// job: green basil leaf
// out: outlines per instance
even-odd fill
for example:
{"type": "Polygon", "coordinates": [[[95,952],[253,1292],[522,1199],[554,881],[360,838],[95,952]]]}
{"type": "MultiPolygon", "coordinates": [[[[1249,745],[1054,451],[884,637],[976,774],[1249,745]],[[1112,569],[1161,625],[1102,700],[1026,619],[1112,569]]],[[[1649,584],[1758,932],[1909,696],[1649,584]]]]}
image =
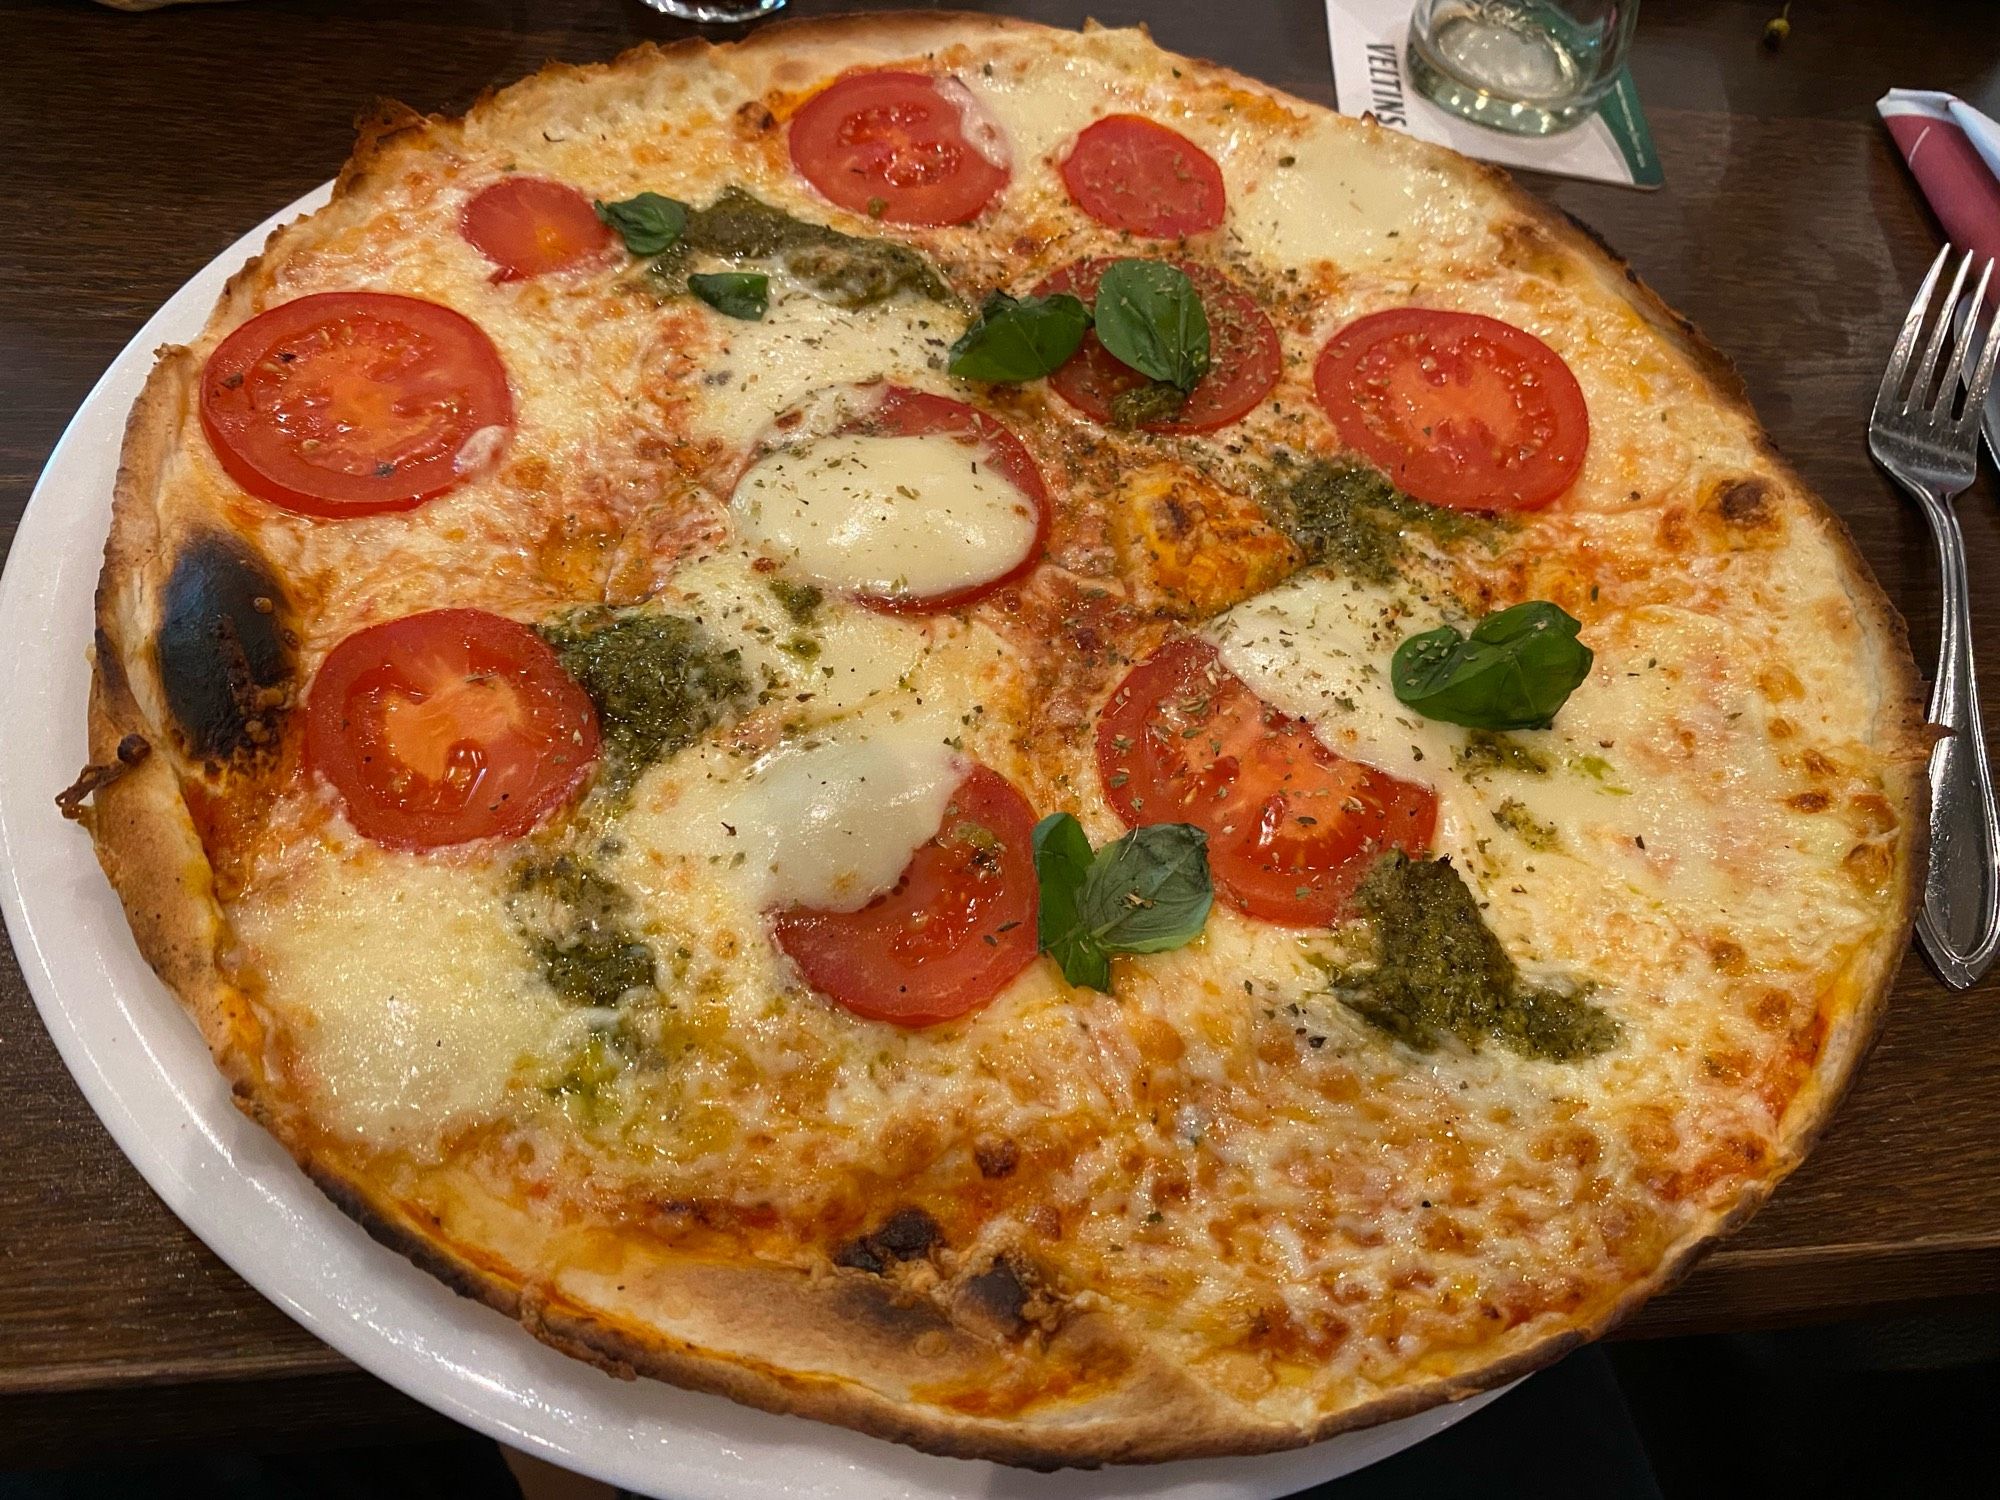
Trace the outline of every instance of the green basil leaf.
{"type": "Polygon", "coordinates": [[[979,381],[1017,383],[1045,377],[1076,353],[1090,324],[1090,314],[1079,298],[1067,293],[1018,299],[996,291],[987,298],[977,317],[951,347],[948,368],[952,376],[979,381]]]}
{"type": "Polygon", "coordinates": [[[1140,372],[1189,393],[1210,367],[1210,332],[1207,317],[1193,284],[1184,272],[1163,262],[1128,258],[1114,261],[1100,277],[1094,310],[1095,326],[1101,342],[1117,360],[1140,372]]]}
{"type": "Polygon", "coordinates": [[[699,299],[728,317],[751,321],[761,321],[768,307],[769,279],[766,274],[741,272],[692,273],[687,278],[689,291],[699,299]]]}
{"type": "Polygon", "coordinates": [[[1056,960],[1071,984],[1109,992],[1112,953],[1153,953],[1180,947],[1201,933],[1212,905],[1212,885],[1206,855],[1207,836],[1186,823],[1154,825],[1137,829],[1092,854],[1087,837],[1073,815],[1056,812],[1037,823],[1033,839],[1040,894],[1037,943],[1056,960]]]}
{"type": "Polygon", "coordinates": [[[651,192],[643,192],[630,199],[615,202],[595,201],[594,206],[599,218],[620,235],[629,253],[642,257],[658,255],[677,242],[685,229],[688,211],[682,202],[651,192]]]}
{"type": "Polygon", "coordinates": [[[1080,919],[1077,902],[1092,863],[1092,849],[1078,819],[1064,811],[1043,817],[1033,830],[1032,845],[1040,892],[1038,918],[1038,948],[1054,957],[1069,983],[1108,992],[1110,984],[1109,952],[1091,940],[1080,919]]]}
{"type": "Polygon", "coordinates": [[[1133,830],[1097,852],[1078,900],[1079,917],[1099,944],[1114,952],[1152,953],[1176,949],[1200,935],[1212,905],[1212,886],[1206,851],[1208,835],[1190,824],[1153,824],[1133,830]]]}
{"type": "Polygon", "coordinates": [[[1531,600],[1487,616],[1466,637],[1449,625],[1407,638],[1396,648],[1391,665],[1391,684],[1398,700],[1428,718],[1479,729],[1508,730],[1545,728],[1590,670],[1595,654],[1577,639],[1582,624],[1554,603],[1531,600]]]}

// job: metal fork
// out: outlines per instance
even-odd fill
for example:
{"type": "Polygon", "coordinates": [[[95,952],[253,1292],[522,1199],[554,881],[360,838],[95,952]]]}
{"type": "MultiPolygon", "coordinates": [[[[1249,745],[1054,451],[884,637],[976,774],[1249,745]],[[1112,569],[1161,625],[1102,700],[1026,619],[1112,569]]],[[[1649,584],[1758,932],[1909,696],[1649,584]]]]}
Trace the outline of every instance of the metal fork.
{"type": "Polygon", "coordinates": [[[1868,428],[1872,456],[1920,503],[1936,537],[1942,574],[1941,652],[1929,710],[1929,720],[1950,732],[1933,747],[1931,759],[1930,855],[1917,931],[1921,944],[1946,982],[1959,989],[1974,985],[2000,954],[2000,820],[1981,725],[1973,660],[1967,566],[1962,533],[1950,502],[1975,479],[1980,412],[2000,354],[2000,341],[1985,301],[1994,267],[1988,260],[1940,374],[1940,364],[1974,255],[1965,253],[1941,302],[1933,297],[1952,248],[1947,245],[1933,263],[1909,311],[1879,389],[1868,428]],[[1984,339],[1960,406],[1957,400],[1970,353],[1984,339]],[[1915,354],[1928,316],[1932,328],[1919,360],[1915,354]]]}

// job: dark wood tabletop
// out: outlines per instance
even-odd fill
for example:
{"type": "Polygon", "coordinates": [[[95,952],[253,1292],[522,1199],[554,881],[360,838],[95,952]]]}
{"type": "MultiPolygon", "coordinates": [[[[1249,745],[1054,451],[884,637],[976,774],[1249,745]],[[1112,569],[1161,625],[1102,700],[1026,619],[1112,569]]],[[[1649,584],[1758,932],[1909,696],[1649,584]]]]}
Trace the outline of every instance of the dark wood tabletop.
{"type": "MultiPolygon", "coordinates": [[[[588,60],[689,31],[630,0],[261,0],[123,15],[80,0],[0,0],[0,546],[8,545],[42,463],[92,382],[156,306],[245,229],[334,173],[348,149],[351,118],[378,94],[447,112],[551,59],[588,60]]],[[[1775,52],[1758,44],[1775,0],[1648,0],[1632,62],[1666,174],[1658,193],[1538,179],[1533,188],[1593,225],[1736,362],[1775,441],[1843,518],[1910,626],[1920,662],[1933,661],[1938,591],[1930,538],[1916,510],[1869,464],[1862,431],[1885,351],[1940,236],[1873,113],[1873,101],[1894,85],[1951,90],[1994,109],[2000,100],[1991,0],[1900,6],[1795,4],[1790,38],[1775,52]]],[[[228,1438],[325,1440],[442,1425],[294,1325],[224,1267],[158,1202],[105,1134],[57,1058],[9,952],[0,953],[0,1464],[131,1446],[228,1438]]],[[[2000,1292],[2000,974],[1969,994],[1946,991],[1914,955],[1901,970],[1885,1032],[1817,1153],[1756,1220],[1626,1330],[1654,1334],[1767,1326],[2000,1292]]],[[[1147,21],[1161,44],[1229,64],[1309,99],[1334,102],[1319,0],[1006,0],[998,8],[1057,23],[1147,21]]],[[[1988,727],[2000,714],[2000,508],[1990,473],[1962,501],[1989,683],[1988,727]]],[[[34,641],[6,648],[76,651],[80,641],[34,641]]],[[[795,15],[837,7],[794,0],[795,15]]]]}

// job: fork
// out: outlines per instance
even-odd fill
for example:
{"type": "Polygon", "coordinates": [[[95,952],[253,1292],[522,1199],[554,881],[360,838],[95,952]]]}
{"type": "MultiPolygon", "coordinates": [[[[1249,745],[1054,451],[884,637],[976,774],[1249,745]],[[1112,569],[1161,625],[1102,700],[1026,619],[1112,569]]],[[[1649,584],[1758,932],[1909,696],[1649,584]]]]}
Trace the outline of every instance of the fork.
{"type": "Polygon", "coordinates": [[[1941,652],[1929,708],[1929,720],[1949,732],[1933,746],[1930,761],[1930,854],[1917,930],[1920,943],[1947,983],[1963,990],[1978,981],[2000,952],[2000,822],[1981,724],[1973,659],[1967,568],[1962,532],[1950,502],[1975,479],[1980,412],[2000,354],[2000,338],[1985,302],[1995,264],[1988,260],[1940,374],[1940,362],[1974,257],[1969,251],[1960,259],[1948,292],[1933,314],[1934,293],[1952,249],[1948,244],[1935,259],[1911,306],[1878,391],[1869,424],[1869,447],[1874,459],[1920,503],[1937,541],[1942,577],[1941,652]],[[1979,344],[1982,324],[1988,330],[1959,407],[1957,397],[1971,349],[1979,344]],[[1914,356],[1928,316],[1933,323],[1920,360],[1914,356]]]}

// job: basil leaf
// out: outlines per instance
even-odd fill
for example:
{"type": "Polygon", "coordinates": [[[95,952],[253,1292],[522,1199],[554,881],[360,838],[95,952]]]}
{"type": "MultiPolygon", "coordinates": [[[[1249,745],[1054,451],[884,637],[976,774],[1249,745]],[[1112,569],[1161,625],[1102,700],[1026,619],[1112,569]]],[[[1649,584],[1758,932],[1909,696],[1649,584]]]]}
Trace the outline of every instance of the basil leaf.
{"type": "Polygon", "coordinates": [[[652,192],[643,192],[630,199],[615,202],[595,201],[594,206],[600,219],[620,235],[629,253],[641,257],[657,256],[677,242],[685,229],[688,211],[685,204],[652,192]]]}
{"type": "Polygon", "coordinates": [[[1078,900],[1079,915],[1099,944],[1116,952],[1151,953],[1176,949],[1200,935],[1212,905],[1212,886],[1206,852],[1207,834],[1190,824],[1153,824],[1133,830],[1097,852],[1078,900]]]}
{"type": "Polygon", "coordinates": [[[768,307],[769,278],[766,274],[741,272],[691,273],[687,279],[689,291],[700,300],[729,317],[751,321],[761,321],[768,307]]]}
{"type": "Polygon", "coordinates": [[[1032,845],[1040,891],[1038,921],[1038,949],[1054,957],[1069,983],[1108,992],[1110,985],[1109,952],[1090,940],[1080,919],[1077,902],[1092,863],[1092,849],[1078,819],[1064,811],[1043,817],[1033,830],[1032,845]]]}
{"type": "Polygon", "coordinates": [[[1056,959],[1070,983],[1109,992],[1111,953],[1152,953],[1178,948],[1200,934],[1212,905],[1212,885],[1206,855],[1207,835],[1188,824],[1161,824],[1136,829],[1093,854],[1079,822],[1067,812],[1044,817],[1034,832],[1035,861],[1041,892],[1038,919],[1038,946],[1056,959]]]}
{"type": "Polygon", "coordinates": [[[1398,700],[1428,718],[1479,729],[1504,730],[1545,728],[1590,670],[1595,654],[1577,639],[1582,624],[1554,603],[1531,600],[1487,616],[1466,637],[1449,625],[1407,638],[1396,648],[1391,665],[1391,685],[1398,700]]]}
{"type": "Polygon", "coordinates": [[[997,291],[988,296],[977,317],[951,347],[948,368],[950,375],[979,381],[1019,383],[1047,376],[1074,355],[1090,325],[1090,314],[1079,298],[1067,293],[1017,299],[997,291]]]}
{"type": "Polygon", "coordinates": [[[1100,278],[1094,311],[1096,330],[1106,349],[1119,361],[1144,374],[1189,393],[1210,366],[1210,332],[1206,313],[1189,277],[1177,268],[1160,261],[1121,258],[1107,267],[1100,278]]]}

